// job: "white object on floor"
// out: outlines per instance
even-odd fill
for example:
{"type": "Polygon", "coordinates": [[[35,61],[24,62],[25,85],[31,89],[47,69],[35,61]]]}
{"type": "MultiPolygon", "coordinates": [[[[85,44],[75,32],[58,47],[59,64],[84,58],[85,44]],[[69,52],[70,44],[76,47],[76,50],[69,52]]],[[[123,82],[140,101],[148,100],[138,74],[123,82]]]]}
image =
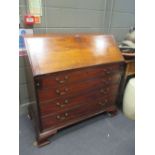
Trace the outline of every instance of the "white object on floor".
{"type": "Polygon", "coordinates": [[[121,42],[130,48],[135,48],[135,43],[131,42],[133,41],[127,40],[125,40],[121,42]]]}
{"type": "Polygon", "coordinates": [[[126,86],[124,93],[123,102],[123,112],[127,118],[128,117],[130,119],[134,120],[135,118],[135,78],[131,78],[133,79],[130,79],[126,86]]]}

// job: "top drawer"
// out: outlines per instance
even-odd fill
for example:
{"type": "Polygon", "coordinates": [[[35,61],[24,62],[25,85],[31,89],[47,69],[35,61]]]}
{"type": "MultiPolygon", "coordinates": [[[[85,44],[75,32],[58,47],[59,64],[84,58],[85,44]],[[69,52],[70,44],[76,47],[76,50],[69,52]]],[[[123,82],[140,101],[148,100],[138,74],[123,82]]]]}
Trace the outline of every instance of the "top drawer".
{"type": "Polygon", "coordinates": [[[48,75],[46,75],[39,77],[36,78],[36,81],[38,81],[37,85],[39,85],[39,87],[46,88],[52,88],[66,84],[69,84],[74,83],[80,81],[81,81],[98,77],[103,76],[109,75],[119,71],[122,71],[123,68],[122,64],[107,64],[109,65],[105,65],[92,67],[81,69],[66,71],[56,73],[48,75]]]}

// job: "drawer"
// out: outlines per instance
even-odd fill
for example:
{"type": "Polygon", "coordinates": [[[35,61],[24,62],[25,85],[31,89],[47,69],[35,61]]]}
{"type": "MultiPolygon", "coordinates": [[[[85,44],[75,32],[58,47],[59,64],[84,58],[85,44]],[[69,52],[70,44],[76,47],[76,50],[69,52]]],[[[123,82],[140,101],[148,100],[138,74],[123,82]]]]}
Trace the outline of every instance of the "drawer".
{"type": "Polygon", "coordinates": [[[106,97],[107,96],[110,94],[111,95],[116,95],[118,91],[118,85],[113,85],[109,87],[107,87],[99,88],[88,92],[84,94],[70,97],[66,97],[57,99],[53,101],[42,102],[40,103],[40,107],[41,115],[44,116],[59,112],[60,111],[62,111],[73,108],[73,107],[78,106],[81,104],[85,104],[104,96],[106,97]]]}
{"type": "Polygon", "coordinates": [[[102,66],[87,68],[74,70],[61,72],[53,74],[40,77],[36,78],[36,79],[39,83],[40,87],[47,88],[56,87],[58,86],[71,84],[77,82],[86,80],[102,76],[110,75],[119,71],[120,73],[121,69],[122,69],[120,64],[109,64],[111,65],[106,65],[102,66]]]}
{"type": "Polygon", "coordinates": [[[78,120],[82,120],[82,118],[87,117],[88,117],[95,114],[106,110],[104,109],[110,106],[115,104],[116,96],[111,96],[109,97],[103,97],[97,100],[93,100],[89,103],[84,105],[81,105],[75,108],[70,110],[66,110],[65,112],[60,112],[51,116],[47,117],[41,117],[42,125],[43,130],[50,128],[54,128],[63,126],[64,125],[69,124],[73,122],[75,123],[77,121],[78,123],[78,120]]]}
{"type": "Polygon", "coordinates": [[[91,80],[86,81],[70,85],[66,86],[63,86],[55,88],[38,88],[37,90],[39,101],[41,102],[51,100],[60,97],[74,95],[74,94],[88,92],[86,91],[92,90],[99,87],[103,87],[109,85],[110,85],[121,82],[120,81],[121,77],[122,76],[118,73],[111,76],[108,76],[91,80]]]}

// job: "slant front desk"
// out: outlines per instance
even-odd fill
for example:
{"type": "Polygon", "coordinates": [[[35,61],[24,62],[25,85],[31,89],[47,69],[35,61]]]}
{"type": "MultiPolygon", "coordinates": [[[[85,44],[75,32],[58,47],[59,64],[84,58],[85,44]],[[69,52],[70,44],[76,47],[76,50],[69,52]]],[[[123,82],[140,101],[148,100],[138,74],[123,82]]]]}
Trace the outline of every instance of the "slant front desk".
{"type": "Polygon", "coordinates": [[[26,36],[25,41],[29,60],[32,71],[32,76],[34,83],[34,89],[36,97],[36,103],[29,105],[29,116],[34,120],[36,131],[36,138],[38,147],[49,143],[48,138],[58,132],[58,130],[104,112],[108,112],[115,113],[117,109],[116,106],[116,102],[119,92],[120,83],[124,74],[124,60],[117,46],[113,37],[109,35],[89,34],[74,34],[70,35],[62,34],[53,34],[49,35],[40,35],[26,36]]]}

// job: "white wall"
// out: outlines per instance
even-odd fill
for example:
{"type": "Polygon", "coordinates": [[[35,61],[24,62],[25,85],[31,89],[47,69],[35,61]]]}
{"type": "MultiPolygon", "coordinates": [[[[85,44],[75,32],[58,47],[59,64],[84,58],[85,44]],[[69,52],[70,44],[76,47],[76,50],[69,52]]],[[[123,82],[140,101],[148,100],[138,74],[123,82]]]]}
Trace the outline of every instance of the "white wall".
{"type": "MultiPolygon", "coordinates": [[[[97,32],[114,34],[115,37],[117,41],[121,41],[124,37],[124,35],[128,32],[129,28],[129,27],[134,26],[134,5],[135,1],[133,0],[42,0],[43,4],[43,10],[42,23],[39,25],[35,25],[34,32],[36,33],[65,32],[63,33],[82,32],[97,32]]],[[[20,17],[21,21],[23,21],[23,17],[26,13],[27,12],[28,14],[27,4],[27,0],[19,0],[20,17]]],[[[23,27],[23,24],[20,25],[23,27]]]]}

